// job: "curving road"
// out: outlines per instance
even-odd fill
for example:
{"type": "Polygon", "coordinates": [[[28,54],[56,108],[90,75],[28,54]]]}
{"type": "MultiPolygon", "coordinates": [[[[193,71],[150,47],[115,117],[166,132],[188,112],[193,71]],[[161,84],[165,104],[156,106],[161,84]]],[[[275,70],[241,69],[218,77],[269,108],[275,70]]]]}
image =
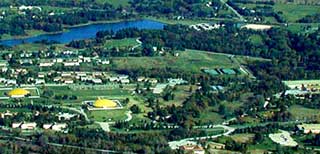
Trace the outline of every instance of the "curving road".
{"type": "Polygon", "coordinates": [[[174,141],[168,142],[171,149],[178,149],[179,147],[180,146],[185,144],[190,141],[197,140],[212,139],[222,136],[227,136],[234,132],[237,129],[228,126],[222,125],[212,125],[214,126],[210,128],[221,128],[221,127],[225,129],[227,131],[221,134],[209,136],[199,137],[186,138],[181,140],[174,141]]]}

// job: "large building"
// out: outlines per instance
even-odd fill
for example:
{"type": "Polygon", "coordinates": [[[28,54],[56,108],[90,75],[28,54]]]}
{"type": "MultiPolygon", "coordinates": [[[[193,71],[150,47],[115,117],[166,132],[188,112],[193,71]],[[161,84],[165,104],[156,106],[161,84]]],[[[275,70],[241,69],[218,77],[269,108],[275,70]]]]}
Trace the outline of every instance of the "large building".
{"type": "Polygon", "coordinates": [[[105,99],[100,99],[100,98],[94,102],[93,105],[95,108],[116,108],[118,106],[117,103],[111,100],[105,99]]]}
{"type": "Polygon", "coordinates": [[[300,129],[298,130],[300,130],[304,133],[307,134],[311,133],[315,134],[319,134],[320,132],[320,124],[304,124],[296,126],[300,129]]]}
{"type": "Polygon", "coordinates": [[[7,94],[9,97],[16,98],[20,98],[25,97],[31,93],[27,90],[21,88],[17,88],[12,90],[7,94]]]}

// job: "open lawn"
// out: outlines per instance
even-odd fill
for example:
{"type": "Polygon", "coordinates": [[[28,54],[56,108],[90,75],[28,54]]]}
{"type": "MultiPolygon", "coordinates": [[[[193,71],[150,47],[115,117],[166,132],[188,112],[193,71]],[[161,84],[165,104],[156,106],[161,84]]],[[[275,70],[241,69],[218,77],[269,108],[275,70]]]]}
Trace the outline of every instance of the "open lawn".
{"type": "MultiPolygon", "coordinates": [[[[176,106],[181,106],[183,102],[184,101],[189,97],[191,93],[189,92],[190,86],[188,85],[180,85],[176,86],[177,89],[173,92],[175,97],[174,96],[174,100],[165,101],[162,99],[160,99],[160,106],[170,106],[174,104],[176,106]]],[[[194,90],[198,87],[194,86],[193,85],[193,90],[194,90]]]]}
{"type": "Polygon", "coordinates": [[[303,119],[304,117],[309,118],[315,117],[315,116],[320,120],[319,114],[319,110],[318,109],[314,109],[308,108],[298,105],[294,105],[289,108],[289,112],[291,113],[294,118],[299,119],[303,119]]]}
{"type": "Polygon", "coordinates": [[[96,111],[92,111],[88,112],[88,116],[96,121],[101,122],[112,122],[121,120],[125,120],[127,118],[126,114],[127,110],[120,109],[122,110],[112,110],[96,111]]]}
{"type": "Polygon", "coordinates": [[[232,139],[238,143],[249,143],[253,141],[254,135],[255,134],[237,134],[230,136],[232,139]]]}
{"type": "Polygon", "coordinates": [[[113,62],[116,69],[121,70],[126,69],[124,70],[154,69],[159,69],[169,67],[180,70],[184,72],[200,73],[202,69],[227,68],[236,68],[240,67],[235,63],[231,61],[229,57],[225,55],[217,54],[192,50],[188,50],[179,53],[181,54],[177,57],[171,56],[172,55],[153,57],[126,57],[116,58],[112,59],[113,62]]]}
{"type": "Polygon", "coordinates": [[[128,6],[130,1],[131,0],[96,0],[96,2],[101,4],[108,3],[112,5],[117,8],[117,7],[122,6],[128,6]]]}
{"type": "Polygon", "coordinates": [[[127,39],[113,40],[107,40],[104,45],[105,47],[109,49],[112,48],[130,47],[132,47],[139,44],[137,43],[136,38],[125,38],[127,39]]]}
{"type": "Polygon", "coordinates": [[[261,45],[263,42],[263,40],[261,36],[256,34],[252,35],[249,37],[249,39],[251,42],[252,43],[255,45],[261,45]]]}
{"type": "Polygon", "coordinates": [[[222,116],[215,112],[213,112],[213,108],[212,107],[208,107],[205,111],[204,109],[200,114],[200,118],[196,118],[195,120],[199,121],[199,125],[210,124],[221,124],[219,123],[223,122],[222,116]]]}
{"type": "Polygon", "coordinates": [[[63,87],[47,87],[47,89],[53,91],[54,95],[61,96],[65,96],[63,95],[70,96],[75,96],[78,98],[75,100],[66,99],[64,100],[54,100],[56,101],[60,101],[69,105],[70,105],[70,103],[74,105],[78,105],[84,101],[93,100],[95,100],[99,98],[99,97],[111,99],[124,99],[130,96],[130,94],[127,90],[118,88],[102,90],[74,90],[70,89],[66,86],[61,86],[63,87]]]}
{"type": "Polygon", "coordinates": [[[248,150],[251,151],[256,151],[263,152],[261,151],[265,152],[271,150],[275,150],[277,145],[275,145],[277,144],[273,142],[269,137],[265,136],[263,142],[260,143],[255,145],[249,145],[248,150]]]}

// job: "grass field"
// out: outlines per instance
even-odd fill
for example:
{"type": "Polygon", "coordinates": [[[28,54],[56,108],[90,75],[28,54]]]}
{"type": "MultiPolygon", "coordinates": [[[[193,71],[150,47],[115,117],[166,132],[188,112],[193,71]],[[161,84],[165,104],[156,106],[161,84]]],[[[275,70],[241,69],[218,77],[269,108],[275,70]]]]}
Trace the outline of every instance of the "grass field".
{"type": "MultiPolygon", "coordinates": [[[[174,96],[175,94],[174,100],[165,101],[162,99],[160,99],[160,106],[170,106],[174,104],[176,106],[180,106],[184,103],[182,102],[185,101],[187,97],[189,97],[191,93],[189,92],[190,86],[188,85],[180,85],[175,87],[177,88],[174,92],[174,96]]],[[[193,90],[197,88],[196,86],[193,86],[193,90]]]]}
{"type": "Polygon", "coordinates": [[[230,136],[232,139],[238,143],[249,143],[253,141],[254,135],[255,134],[237,134],[230,136]]]}
{"type": "Polygon", "coordinates": [[[106,49],[107,47],[108,49],[116,47],[116,48],[127,47],[132,47],[139,44],[136,42],[136,38],[125,38],[127,39],[115,40],[107,40],[104,45],[106,49]]]}
{"type": "Polygon", "coordinates": [[[261,36],[256,34],[252,35],[249,37],[249,39],[254,45],[261,45],[263,42],[263,40],[261,36]]]}
{"type": "Polygon", "coordinates": [[[318,120],[320,120],[319,118],[319,111],[318,109],[314,109],[308,108],[298,105],[294,105],[289,108],[289,112],[291,113],[293,117],[299,119],[303,119],[304,117],[311,118],[315,116],[317,116],[318,118],[318,120]]]}
{"type": "Polygon", "coordinates": [[[87,113],[89,113],[88,116],[96,121],[101,122],[109,122],[113,121],[112,122],[121,120],[125,120],[127,118],[126,113],[127,111],[122,109],[120,110],[112,110],[96,111],[91,111],[87,113]]]}
{"type": "Polygon", "coordinates": [[[307,5],[289,4],[282,4],[276,3],[273,8],[277,12],[281,12],[283,13],[283,17],[289,22],[295,22],[300,19],[308,15],[317,14],[315,13],[320,13],[320,6],[314,5],[307,5]]]}
{"type": "Polygon", "coordinates": [[[218,68],[239,68],[238,64],[234,63],[228,56],[220,54],[216,54],[198,51],[192,50],[188,50],[180,53],[180,56],[176,57],[172,56],[154,57],[134,57],[116,58],[112,59],[116,69],[130,69],[128,70],[137,69],[159,69],[169,67],[177,69],[185,72],[200,73],[202,69],[207,68],[211,69],[218,68]]]}
{"type": "Polygon", "coordinates": [[[96,0],[96,2],[103,4],[106,2],[112,5],[117,8],[117,7],[122,6],[128,6],[130,1],[131,0],[96,0]]]}
{"type": "Polygon", "coordinates": [[[61,86],[63,87],[47,87],[48,90],[52,90],[54,93],[54,95],[63,96],[65,95],[70,96],[77,96],[77,99],[75,100],[68,100],[70,99],[62,100],[56,100],[53,98],[51,98],[52,100],[60,102],[65,105],[74,105],[79,106],[84,101],[95,100],[99,98],[99,97],[103,98],[114,99],[124,99],[130,96],[130,94],[127,90],[118,88],[102,90],[74,90],[70,89],[66,86],[61,86]]]}
{"type": "Polygon", "coordinates": [[[213,109],[212,107],[208,107],[208,108],[202,111],[199,118],[194,119],[198,121],[199,121],[200,125],[209,124],[209,123],[212,124],[218,124],[222,122],[223,122],[223,120],[221,116],[217,113],[212,111],[213,109]]]}

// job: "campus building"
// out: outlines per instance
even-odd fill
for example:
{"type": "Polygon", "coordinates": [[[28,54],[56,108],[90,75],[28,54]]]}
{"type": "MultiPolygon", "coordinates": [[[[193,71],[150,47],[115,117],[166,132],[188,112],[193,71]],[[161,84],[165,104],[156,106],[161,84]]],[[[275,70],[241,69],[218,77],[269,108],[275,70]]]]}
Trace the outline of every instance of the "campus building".
{"type": "Polygon", "coordinates": [[[27,90],[21,88],[17,88],[12,90],[7,94],[9,97],[16,98],[20,98],[25,97],[31,93],[27,90]]]}
{"type": "Polygon", "coordinates": [[[100,98],[94,102],[93,105],[95,108],[115,108],[117,107],[117,103],[111,100],[105,99],[100,99],[100,98]]]}
{"type": "Polygon", "coordinates": [[[299,125],[297,126],[299,130],[306,134],[312,133],[315,134],[319,134],[320,132],[320,124],[301,124],[303,125],[299,125]]]}

